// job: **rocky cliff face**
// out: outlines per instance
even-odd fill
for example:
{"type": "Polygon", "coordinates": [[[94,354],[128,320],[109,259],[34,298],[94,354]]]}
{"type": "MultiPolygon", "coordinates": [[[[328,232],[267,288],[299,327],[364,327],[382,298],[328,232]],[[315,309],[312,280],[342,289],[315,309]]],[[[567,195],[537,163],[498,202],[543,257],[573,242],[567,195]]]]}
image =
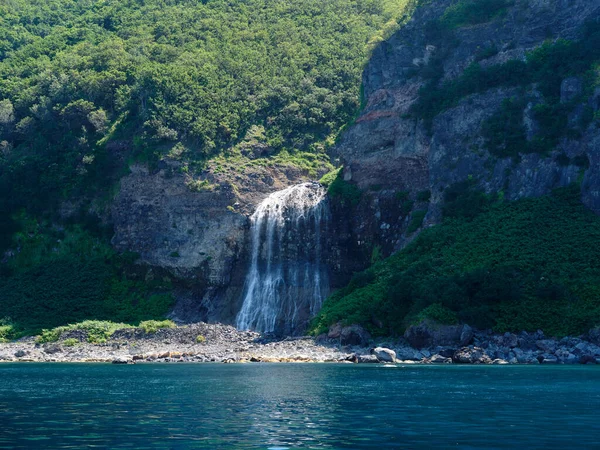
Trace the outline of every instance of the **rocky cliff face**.
{"type": "MultiPolygon", "coordinates": [[[[322,256],[329,267],[331,287],[344,286],[352,272],[364,269],[370,262],[400,249],[418,234],[420,229],[441,219],[441,208],[447,188],[466,180],[489,194],[499,194],[510,200],[547,194],[553,189],[576,182],[581,184],[583,203],[600,214],[600,88],[589,87],[589,74],[563,77],[560,83],[560,106],[564,104],[571,132],[560,137],[550,149],[507,155],[492,151],[484,130],[513,101],[519,127],[528,143],[538,142],[542,125],[535,109],[546,102],[537,80],[516,85],[499,83],[464,93],[427,119],[414,110],[428,90],[453,83],[475,66],[482,71],[516,61],[527,62],[528,54],[549,39],[581,40],[585,22],[600,18],[600,0],[507,0],[496,14],[475,23],[459,24],[441,39],[433,24],[439,24],[457,0],[423,1],[408,24],[375,50],[365,71],[363,83],[366,106],[354,124],[345,132],[333,153],[344,164],[343,180],[358,187],[363,193],[358,203],[332,198],[331,246],[322,256]],[[439,71],[437,82],[432,84],[431,71],[439,71]],[[582,120],[587,113],[595,119],[582,120]]],[[[199,320],[232,323],[241,307],[243,284],[250,259],[249,216],[268,194],[316,177],[295,168],[270,164],[239,171],[234,165],[225,171],[213,164],[202,175],[202,183],[189,177],[174,161],[154,171],[136,165],[121,182],[121,188],[110,210],[115,227],[114,245],[119,249],[138,252],[147,277],[168,276],[176,279],[178,303],[172,315],[184,321],[199,320]]]]}
{"type": "MultiPolygon", "coordinates": [[[[473,24],[460,24],[443,38],[439,38],[439,29],[430,29],[448,14],[448,7],[461,2],[449,0],[435,0],[419,6],[408,24],[376,49],[364,73],[363,83],[366,105],[356,123],[345,133],[336,149],[337,155],[344,164],[344,178],[366,191],[354,220],[354,241],[368,241],[372,249],[378,245],[387,254],[402,247],[415,233],[406,232],[416,211],[427,211],[423,225],[438,222],[445,189],[456,183],[469,180],[488,193],[499,193],[510,200],[547,194],[553,189],[575,182],[581,183],[583,203],[600,214],[600,129],[594,121],[566,136],[561,137],[554,148],[545,152],[526,152],[516,157],[503,157],[492,154],[486,144],[483,129],[510,99],[521,99],[519,125],[524,128],[528,142],[535,139],[539,124],[532,110],[544,101],[536,83],[514,86],[495,86],[465,95],[438,113],[428,122],[413,111],[424,90],[432,86],[427,73],[437,63],[440,71],[439,86],[460,78],[475,62],[482,70],[512,61],[526,61],[528,53],[550,40],[564,39],[574,41],[582,39],[582,29],[587,21],[600,18],[600,2],[596,0],[519,0],[509,2],[488,20],[473,24]],[[428,203],[419,202],[429,196],[428,203]]],[[[586,87],[582,76],[562,79],[560,103],[570,107],[568,119],[570,124],[578,123],[584,110],[597,116],[600,105],[600,89],[586,87]]]]}
{"type": "Polygon", "coordinates": [[[308,174],[291,167],[256,167],[234,177],[216,173],[209,168],[202,175],[203,181],[199,182],[186,175],[175,161],[164,161],[157,170],[151,171],[144,165],[132,165],[130,174],[122,178],[119,191],[112,204],[110,213],[115,232],[112,242],[117,250],[139,253],[138,265],[145,278],[168,277],[173,280],[177,300],[173,315],[176,320],[232,323],[240,307],[245,274],[249,263],[249,217],[257,204],[272,192],[308,179],[308,174]]]}

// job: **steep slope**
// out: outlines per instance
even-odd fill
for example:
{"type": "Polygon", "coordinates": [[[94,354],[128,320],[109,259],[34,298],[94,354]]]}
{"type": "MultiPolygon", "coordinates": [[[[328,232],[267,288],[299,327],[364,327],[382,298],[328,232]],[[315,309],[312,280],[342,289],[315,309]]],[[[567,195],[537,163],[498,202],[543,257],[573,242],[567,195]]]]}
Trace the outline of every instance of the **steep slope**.
{"type": "Polygon", "coordinates": [[[600,60],[599,2],[581,0],[567,3],[559,1],[439,0],[422,4],[407,25],[375,50],[364,74],[363,82],[366,105],[356,122],[343,136],[335,151],[344,165],[343,177],[369,193],[364,203],[365,210],[355,228],[376,236],[372,243],[390,251],[401,248],[410,236],[406,231],[410,221],[409,208],[396,208],[397,214],[383,218],[377,203],[399,203],[395,196],[399,195],[416,204],[416,210],[427,212],[422,224],[438,223],[445,189],[456,183],[470,180],[487,193],[500,193],[509,200],[547,194],[554,188],[577,182],[581,184],[583,203],[599,213],[600,130],[599,126],[600,88],[597,65],[600,60]]]}
{"type": "Polygon", "coordinates": [[[365,107],[354,124],[345,132],[335,150],[344,166],[334,191],[361,191],[351,207],[349,196],[339,195],[338,228],[342,251],[353,270],[365,267],[376,262],[372,269],[355,274],[350,284],[332,296],[315,322],[317,332],[340,320],[361,323],[377,334],[400,333],[412,322],[428,316],[447,323],[459,320],[504,331],[543,328],[555,334],[579,333],[600,321],[597,293],[600,283],[592,247],[597,246],[599,219],[590,210],[599,215],[600,163],[600,1],[440,0],[421,3],[409,23],[375,50],[363,76],[365,107]],[[442,223],[418,237],[420,230],[442,223]],[[378,264],[379,258],[400,252],[378,264]]]}

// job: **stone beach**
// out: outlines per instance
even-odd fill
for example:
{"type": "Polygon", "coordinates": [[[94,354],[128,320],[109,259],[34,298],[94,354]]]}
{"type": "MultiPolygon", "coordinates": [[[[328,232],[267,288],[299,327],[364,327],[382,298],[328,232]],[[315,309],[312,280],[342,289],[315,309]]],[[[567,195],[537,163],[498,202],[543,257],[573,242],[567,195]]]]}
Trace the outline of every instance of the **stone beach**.
{"type": "Polygon", "coordinates": [[[278,362],[385,363],[432,364],[600,364],[600,332],[596,329],[583,336],[558,339],[545,336],[542,332],[511,334],[498,334],[472,331],[467,325],[449,326],[426,323],[418,326],[421,335],[435,335],[426,341],[426,346],[414,348],[414,327],[409,328],[403,338],[371,338],[366,331],[355,325],[350,327],[333,327],[328,335],[279,338],[248,331],[239,331],[228,325],[198,323],[170,329],[162,329],[150,334],[136,328],[118,330],[104,344],[87,343],[87,334],[81,330],[63,333],[57,342],[37,343],[34,337],[23,338],[15,342],[0,344],[0,362],[97,362],[121,364],[134,363],[210,362],[225,363],[278,362]]]}

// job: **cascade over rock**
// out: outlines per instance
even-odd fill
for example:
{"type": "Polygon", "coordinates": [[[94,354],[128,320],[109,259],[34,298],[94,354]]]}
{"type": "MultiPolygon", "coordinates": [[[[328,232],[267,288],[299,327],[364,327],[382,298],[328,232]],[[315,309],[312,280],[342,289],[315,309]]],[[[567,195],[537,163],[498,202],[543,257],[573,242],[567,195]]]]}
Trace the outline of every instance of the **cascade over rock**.
{"type": "Polygon", "coordinates": [[[257,208],[251,218],[251,260],[245,283],[242,306],[236,321],[237,328],[282,334],[296,334],[304,330],[308,322],[320,308],[329,288],[327,269],[321,262],[321,255],[327,227],[330,219],[329,205],[325,190],[319,183],[303,183],[269,195],[257,208]]]}

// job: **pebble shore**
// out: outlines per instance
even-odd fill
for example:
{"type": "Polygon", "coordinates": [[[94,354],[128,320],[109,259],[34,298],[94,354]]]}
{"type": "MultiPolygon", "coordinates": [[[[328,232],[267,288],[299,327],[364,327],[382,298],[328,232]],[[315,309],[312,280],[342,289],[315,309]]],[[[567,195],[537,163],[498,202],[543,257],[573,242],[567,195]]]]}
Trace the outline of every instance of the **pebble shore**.
{"type": "Polygon", "coordinates": [[[581,337],[557,339],[548,338],[540,332],[501,335],[488,333],[475,333],[468,345],[448,345],[417,349],[410,346],[404,339],[372,340],[362,345],[345,345],[340,339],[304,337],[276,338],[249,331],[239,331],[228,325],[198,323],[170,329],[161,329],[154,333],[146,333],[140,329],[125,329],[116,331],[107,342],[100,344],[88,343],[85,331],[73,331],[64,333],[57,342],[38,344],[33,336],[9,343],[0,343],[0,362],[92,362],[121,364],[186,362],[193,363],[309,362],[352,363],[461,364],[600,364],[600,346],[581,337]]]}

